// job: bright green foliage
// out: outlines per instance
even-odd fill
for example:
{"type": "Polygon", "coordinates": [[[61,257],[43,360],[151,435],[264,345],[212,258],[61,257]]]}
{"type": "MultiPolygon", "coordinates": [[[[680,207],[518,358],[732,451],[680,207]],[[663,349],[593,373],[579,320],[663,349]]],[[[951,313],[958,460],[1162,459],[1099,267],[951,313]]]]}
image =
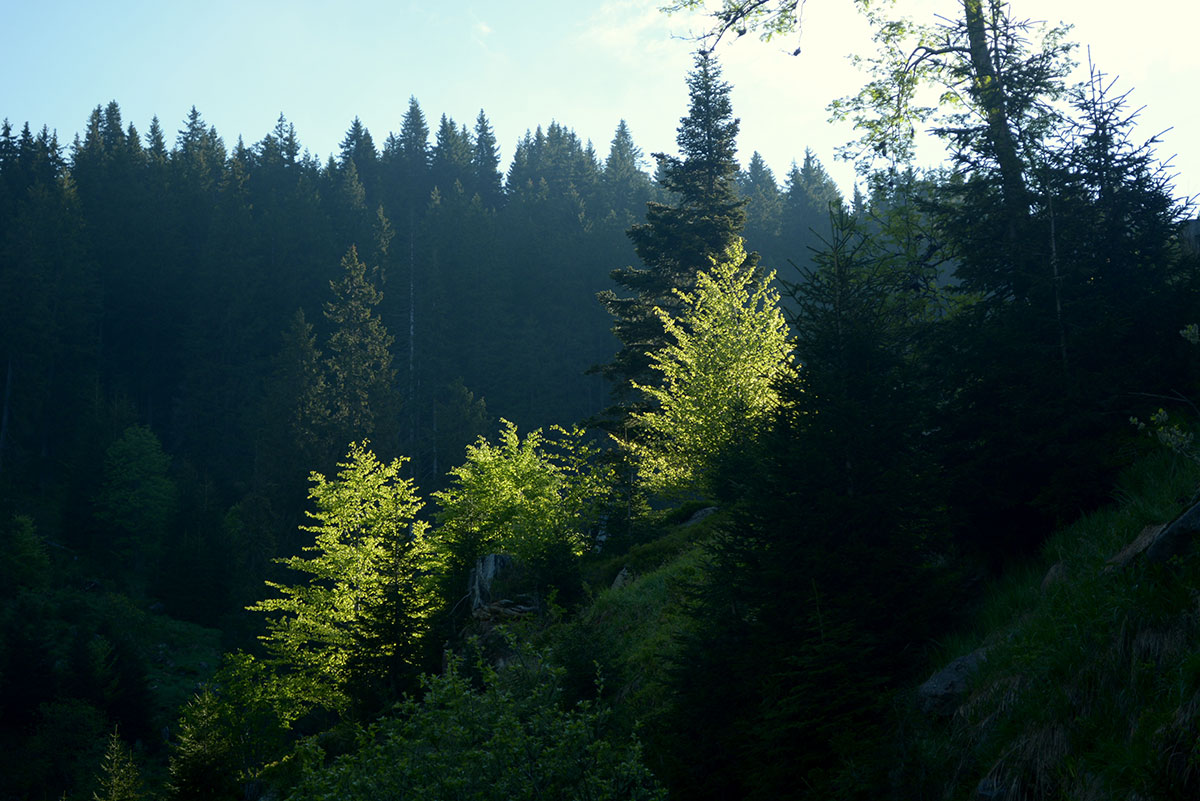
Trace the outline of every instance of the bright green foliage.
{"type": "Polygon", "coordinates": [[[594,450],[582,442],[583,431],[554,429],[554,436],[547,437],[538,429],[520,438],[515,425],[505,420],[496,445],[481,437],[466,449],[466,462],[450,471],[452,482],[448,489],[434,494],[441,507],[432,539],[435,558],[439,562],[445,600],[465,587],[467,573],[478,558],[489,553],[505,553],[531,566],[542,566],[581,556],[591,543],[587,534],[611,488],[608,470],[593,464],[594,450]]]}
{"type": "Polygon", "coordinates": [[[582,442],[583,431],[554,428],[555,436],[547,437],[538,429],[521,438],[514,424],[505,420],[496,445],[481,437],[466,449],[466,462],[450,471],[454,481],[449,489],[434,494],[441,506],[435,542],[467,546],[476,556],[491,552],[502,552],[524,560],[533,560],[559,545],[565,545],[578,557],[589,545],[586,534],[592,513],[607,491],[604,470],[589,465],[593,450],[582,442]]]}
{"type": "Polygon", "coordinates": [[[402,460],[384,464],[363,444],[353,444],[337,478],[331,481],[314,472],[309,496],[318,509],[308,514],[316,524],[301,528],[316,535],[315,544],[305,548],[313,557],[295,556],[278,561],[310,578],[298,586],[266,582],[282,596],[261,601],[249,609],[270,613],[268,633],[260,638],[289,683],[294,702],[346,714],[365,695],[417,671],[419,639],[424,629],[426,605],[416,592],[416,575],[425,526],[414,518],[422,506],[410,480],[400,478],[402,460]]]}
{"type": "Polygon", "coordinates": [[[115,727],[109,738],[108,745],[101,766],[99,781],[100,791],[93,793],[93,801],[136,801],[142,797],[140,790],[140,776],[132,754],[120,737],[115,727]]]}
{"type": "Polygon", "coordinates": [[[657,408],[633,414],[637,435],[623,441],[638,463],[642,481],[655,492],[711,491],[711,473],[717,460],[753,432],[755,425],[778,404],[775,382],[790,370],[787,326],[778,307],[779,293],[769,285],[775,274],[760,278],[746,266],[747,255],[739,241],[725,251],[721,260],[713,260],[712,269],[699,275],[695,292],[675,291],[683,307],[677,319],[656,308],[671,343],[647,355],[664,378],[661,386],[634,385],[654,400],[657,408]]]}
{"type": "Polygon", "coordinates": [[[375,799],[466,799],[512,801],[519,799],[550,799],[633,800],[665,798],[665,794],[641,761],[639,745],[609,740],[609,715],[604,708],[587,702],[564,709],[559,688],[560,674],[530,655],[526,664],[499,673],[485,666],[482,691],[475,691],[454,666],[445,675],[426,679],[423,699],[407,701],[396,714],[363,734],[358,750],[308,774],[290,798],[296,801],[375,799]]]}

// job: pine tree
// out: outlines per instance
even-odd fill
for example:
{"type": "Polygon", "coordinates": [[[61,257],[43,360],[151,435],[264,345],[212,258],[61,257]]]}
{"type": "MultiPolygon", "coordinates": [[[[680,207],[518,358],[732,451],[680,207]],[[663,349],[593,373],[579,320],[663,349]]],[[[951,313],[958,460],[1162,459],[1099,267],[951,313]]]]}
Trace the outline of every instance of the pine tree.
{"type": "Polygon", "coordinates": [[[470,135],[465,126],[459,128],[454,121],[443,113],[435,138],[435,142],[432,152],[431,170],[434,184],[444,197],[453,192],[465,192],[467,187],[472,185],[473,163],[473,150],[470,135]]]}
{"type": "Polygon", "coordinates": [[[377,197],[378,154],[369,131],[356,116],[340,144],[340,153],[339,168],[346,169],[351,163],[355,167],[358,177],[364,188],[367,199],[373,202],[377,197]]]}
{"type": "Polygon", "coordinates": [[[142,798],[139,773],[130,750],[120,738],[118,731],[115,727],[110,736],[101,767],[99,779],[100,790],[92,794],[94,801],[137,801],[142,798]]]}
{"type": "Polygon", "coordinates": [[[619,123],[611,143],[609,153],[604,163],[602,180],[607,208],[614,213],[618,221],[628,226],[644,213],[645,205],[651,194],[651,181],[641,168],[642,152],[635,144],[626,122],[622,119],[619,123]]]}
{"type": "Polygon", "coordinates": [[[739,175],[739,191],[746,200],[745,238],[749,245],[759,251],[770,254],[774,252],[782,221],[783,199],[774,175],[761,155],[755,150],[745,172],[739,175]]]}

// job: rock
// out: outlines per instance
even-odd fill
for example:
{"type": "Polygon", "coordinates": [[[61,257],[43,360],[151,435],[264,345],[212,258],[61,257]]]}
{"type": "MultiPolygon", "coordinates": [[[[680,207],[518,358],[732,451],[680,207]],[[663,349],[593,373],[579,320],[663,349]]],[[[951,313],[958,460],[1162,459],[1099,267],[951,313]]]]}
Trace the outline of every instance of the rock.
{"type": "Polygon", "coordinates": [[[468,581],[468,594],[473,612],[488,605],[492,601],[491,594],[492,586],[496,578],[513,567],[514,563],[512,557],[502,554],[489,554],[478,559],[470,574],[468,581]]]}
{"type": "Polygon", "coordinates": [[[701,509],[692,514],[681,526],[686,527],[694,525],[700,522],[710,516],[719,509],[715,506],[709,506],[701,509]]]}
{"type": "Polygon", "coordinates": [[[1042,581],[1040,587],[1040,592],[1044,594],[1053,585],[1062,581],[1065,576],[1065,567],[1061,561],[1056,563],[1049,568],[1042,581]]]}
{"type": "Polygon", "coordinates": [[[1123,568],[1138,555],[1147,550],[1157,536],[1161,534],[1166,527],[1165,525],[1154,525],[1145,527],[1136,539],[1107,561],[1104,571],[1109,572],[1123,568]]]}
{"type": "Polygon", "coordinates": [[[633,573],[629,570],[628,566],[624,566],[615,578],[611,586],[611,590],[617,590],[631,583],[634,578],[633,573]]]}
{"type": "Polygon", "coordinates": [[[977,784],[974,793],[974,797],[975,801],[1004,801],[1009,798],[1013,797],[1010,793],[1010,789],[997,779],[990,777],[986,777],[977,784]]]}
{"type": "Polygon", "coordinates": [[[1200,530],[1200,503],[1196,503],[1181,516],[1157,533],[1145,550],[1147,560],[1153,562],[1168,562],[1173,556],[1181,555],[1200,530]]]}
{"type": "Polygon", "coordinates": [[[969,688],[970,679],[986,659],[988,648],[982,647],[970,653],[956,659],[928,679],[918,690],[919,704],[924,713],[941,716],[952,715],[962,703],[969,688]]]}

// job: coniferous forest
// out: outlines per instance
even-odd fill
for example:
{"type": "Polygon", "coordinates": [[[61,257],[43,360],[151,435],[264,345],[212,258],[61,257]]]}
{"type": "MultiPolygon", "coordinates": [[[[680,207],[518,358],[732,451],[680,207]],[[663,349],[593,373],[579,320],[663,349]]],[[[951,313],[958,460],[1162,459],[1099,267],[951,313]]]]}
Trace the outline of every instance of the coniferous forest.
{"type": "Polygon", "coordinates": [[[1154,147],[1135,136],[1136,102],[1096,66],[1079,86],[1066,81],[1074,45],[1062,29],[1039,34],[999,2],[964,2],[961,17],[930,23],[914,58],[881,12],[868,86],[832,109],[858,126],[862,185],[846,198],[809,149],[779,178],[756,152],[739,168],[739,123],[714,43],[727,33],[794,31],[796,5],[728,1],[688,72],[675,152],[644,154],[623,120],[601,150],[558,122],[531,125],[505,166],[486,112],[466,124],[409,102],[396,130],[379,137],[352,119],[337,153],[322,163],[285,117],[254,141],[225,139],[194,106],[177,126],[154,118],[140,131],[115,101],[95,106],[69,143],[34,122],[0,128],[0,799],[1190,798],[1200,793],[1200,623],[1195,604],[1200,568],[1188,545],[1145,545],[1195,500],[1200,271],[1193,214],[1154,147]],[[909,166],[914,124],[932,125],[951,155],[937,170],[909,166]],[[950,111],[918,108],[918,83],[954,92],[950,111]]]}

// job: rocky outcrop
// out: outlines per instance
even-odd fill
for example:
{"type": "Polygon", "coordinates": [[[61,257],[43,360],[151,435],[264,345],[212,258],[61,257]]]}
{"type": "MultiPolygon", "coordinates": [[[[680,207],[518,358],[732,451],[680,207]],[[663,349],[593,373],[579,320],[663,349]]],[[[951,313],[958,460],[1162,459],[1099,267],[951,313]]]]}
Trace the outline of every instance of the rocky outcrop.
{"type": "Polygon", "coordinates": [[[681,526],[686,527],[694,525],[702,521],[719,510],[717,506],[711,506],[700,509],[691,515],[681,526]]]}
{"type": "Polygon", "coordinates": [[[634,578],[634,574],[630,570],[628,566],[624,566],[615,578],[611,586],[611,590],[617,590],[633,582],[634,578]]]}
{"type": "Polygon", "coordinates": [[[1158,533],[1145,549],[1146,559],[1151,562],[1166,562],[1175,556],[1182,555],[1200,532],[1200,503],[1197,503],[1158,533]]]}
{"type": "Polygon", "coordinates": [[[919,705],[924,713],[940,716],[952,715],[965,700],[971,680],[987,657],[987,647],[982,647],[953,661],[948,665],[931,676],[918,690],[919,705]]]}
{"type": "Polygon", "coordinates": [[[1109,572],[1123,568],[1139,555],[1146,551],[1155,540],[1167,527],[1166,525],[1155,525],[1145,527],[1136,538],[1117,554],[1106,561],[1105,572],[1109,572]]]}

